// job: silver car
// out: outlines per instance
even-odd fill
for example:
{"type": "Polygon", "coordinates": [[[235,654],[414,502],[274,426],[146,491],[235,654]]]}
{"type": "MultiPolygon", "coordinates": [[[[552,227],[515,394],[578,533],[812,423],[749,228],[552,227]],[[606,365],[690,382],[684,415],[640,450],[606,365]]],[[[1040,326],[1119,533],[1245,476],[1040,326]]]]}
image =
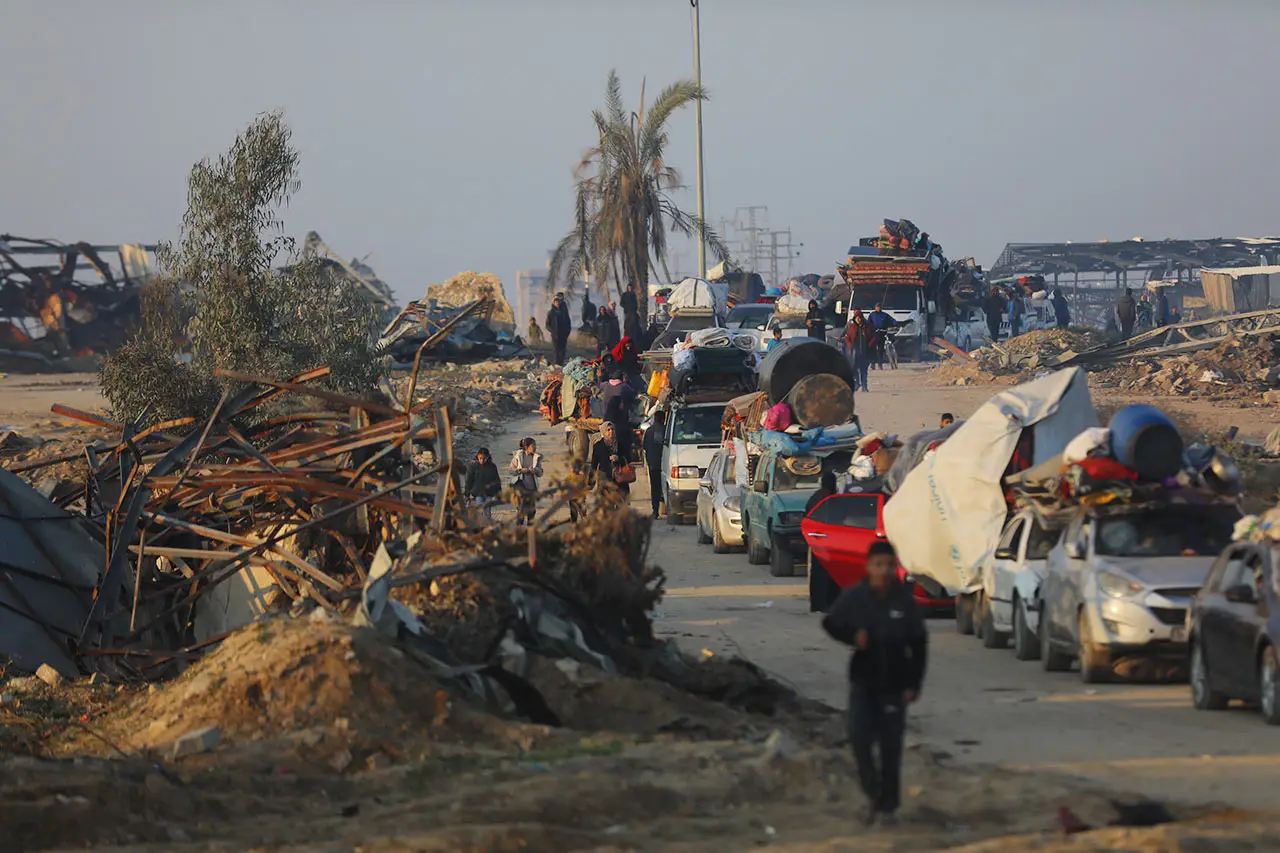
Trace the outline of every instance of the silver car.
{"type": "Polygon", "coordinates": [[[1082,681],[1093,682],[1108,680],[1115,674],[1115,663],[1122,658],[1158,659],[1184,666],[1187,653],[1186,615],[1192,596],[1199,590],[1218,553],[1231,541],[1233,527],[1240,514],[1234,506],[1159,503],[1106,505],[1078,511],[1068,522],[1061,540],[1049,553],[1041,594],[1042,608],[1040,623],[1041,661],[1046,670],[1065,670],[1078,659],[1082,681]]]}
{"type": "Polygon", "coordinates": [[[712,544],[715,553],[727,553],[733,548],[741,547],[743,543],[741,518],[740,487],[736,480],[736,457],[732,450],[723,448],[714,454],[704,477],[700,480],[696,503],[697,539],[699,544],[712,544]]]}

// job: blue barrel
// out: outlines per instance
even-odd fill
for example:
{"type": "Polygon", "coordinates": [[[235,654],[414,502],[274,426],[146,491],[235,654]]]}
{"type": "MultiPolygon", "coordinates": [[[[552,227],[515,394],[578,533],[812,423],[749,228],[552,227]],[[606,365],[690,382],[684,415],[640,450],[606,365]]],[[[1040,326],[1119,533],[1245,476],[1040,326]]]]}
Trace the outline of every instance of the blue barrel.
{"type": "Polygon", "coordinates": [[[1142,480],[1157,481],[1177,474],[1182,466],[1183,441],[1176,427],[1164,413],[1149,405],[1136,404],[1123,407],[1114,414],[1109,424],[1112,457],[1134,470],[1142,480]]]}

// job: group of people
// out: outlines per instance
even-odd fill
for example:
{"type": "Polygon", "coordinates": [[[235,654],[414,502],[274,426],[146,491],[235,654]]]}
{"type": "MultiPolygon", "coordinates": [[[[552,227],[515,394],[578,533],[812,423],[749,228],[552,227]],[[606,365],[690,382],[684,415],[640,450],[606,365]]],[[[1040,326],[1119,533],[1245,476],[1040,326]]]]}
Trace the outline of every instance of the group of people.
{"type": "MultiPolygon", "coordinates": [[[[623,320],[619,319],[617,302],[613,301],[597,307],[591,300],[589,294],[584,295],[579,327],[595,336],[597,357],[613,350],[626,337],[637,343],[644,338],[639,311],[639,300],[634,285],[629,285],[621,298],[623,320]]],[[[549,336],[553,347],[553,364],[562,365],[567,362],[567,345],[573,326],[564,292],[556,292],[545,319],[546,334],[532,316],[529,321],[529,341],[536,344],[541,343],[549,336]]]]}
{"type": "Polygon", "coordinates": [[[881,304],[876,304],[873,311],[864,316],[860,309],[855,309],[846,325],[843,341],[843,351],[854,367],[855,391],[869,391],[869,371],[874,368],[883,370],[889,338],[889,331],[900,324],[890,315],[884,311],[881,304]]]}
{"type": "Polygon", "coordinates": [[[1135,300],[1131,289],[1126,289],[1117,301],[1114,312],[1114,320],[1123,338],[1127,339],[1132,336],[1136,328],[1147,330],[1181,322],[1180,311],[1171,305],[1164,288],[1159,288],[1153,301],[1150,292],[1144,292],[1139,299],[1135,300]]]}
{"type": "MultiPolygon", "coordinates": [[[[1010,326],[1009,338],[1022,335],[1028,309],[1027,302],[1028,298],[1021,286],[1015,286],[1007,294],[999,287],[992,287],[982,306],[988,329],[988,335],[993,342],[999,340],[1002,321],[1007,315],[1010,326]]],[[[1054,313],[1054,317],[1057,327],[1064,330],[1069,326],[1071,317],[1069,304],[1061,288],[1055,287],[1049,301],[1054,313]]]]}

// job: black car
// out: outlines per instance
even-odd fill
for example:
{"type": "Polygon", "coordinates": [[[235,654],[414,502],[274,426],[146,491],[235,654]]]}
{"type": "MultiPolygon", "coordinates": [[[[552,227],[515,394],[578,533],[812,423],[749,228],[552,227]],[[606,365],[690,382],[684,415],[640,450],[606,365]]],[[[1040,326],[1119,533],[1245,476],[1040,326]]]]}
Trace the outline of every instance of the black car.
{"type": "Polygon", "coordinates": [[[1193,598],[1189,614],[1190,680],[1193,703],[1200,710],[1221,710],[1232,698],[1257,703],[1267,724],[1280,726],[1280,658],[1277,654],[1277,642],[1280,638],[1280,583],[1270,548],[1251,542],[1238,542],[1225,549],[1213,565],[1201,590],[1193,598]]]}

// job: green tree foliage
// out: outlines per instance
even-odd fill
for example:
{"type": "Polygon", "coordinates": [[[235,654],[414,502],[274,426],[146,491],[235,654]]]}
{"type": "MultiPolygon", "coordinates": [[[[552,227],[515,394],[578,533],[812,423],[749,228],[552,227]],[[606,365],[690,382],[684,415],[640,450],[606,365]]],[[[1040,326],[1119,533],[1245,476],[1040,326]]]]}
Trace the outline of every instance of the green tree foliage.
{"type": "Polygon", "coordinates": [[[287,378],[320,365],[330,366],[329,388],[365,394],[376,384],[384,366],[375,356],[372,329],[374,311],[344,280],[328,271],[321,260],[298,258],[293,240],[285,235],[279,213],[301,186],[297,175],[298,153],[280,112],[261,115],[237,139],[225,155],[193,165],[188,181],[188,205],[177,246],[166,245],[158,252],[161,276],[144,291],[142,328],[135,338],[104,361],[101,376],[104,392],[118,417],[133,419],[148,411],[152,419],[209,415],[223,387],[213,372],[218,368],[274,378],[287,378]],[[178,356],[183,341],[189,348],[190,360],[182,364],[178,356]],[[274,268],[280,259],[292,260],[290,265],[274,268]]]}
{"type": "MultiPolygon", "coordinates": [[[[612,280],[619,293],[630,283],[638,283],[644,295],[652,269],[659,265],[667,279],[671,277],[666,265],[668,228],[686,236],[701,235],[714,255],[723,261],[730,255],[719,235],[697,216],[681,210],[672,198],[672,192],[684,188],[679,172],[664,160],[668,143],[667,122],[678,109],[708,97],[707,92],[688,80],[679,81],[662,90],[645,114],[643,85],[639,113],[628,113],[623,107],[618,76],[611,70],[607,81],[605,109],[592,112],[599,142],[585,153],[575,172],[576,190],[573,229],[559,242],[550,262],[549,282],[553,287],[564,278],[575,281],[587,270],[600,282],[612,280]]],[[[648,300],[640,298],[642,312],[648,300]]]]}

